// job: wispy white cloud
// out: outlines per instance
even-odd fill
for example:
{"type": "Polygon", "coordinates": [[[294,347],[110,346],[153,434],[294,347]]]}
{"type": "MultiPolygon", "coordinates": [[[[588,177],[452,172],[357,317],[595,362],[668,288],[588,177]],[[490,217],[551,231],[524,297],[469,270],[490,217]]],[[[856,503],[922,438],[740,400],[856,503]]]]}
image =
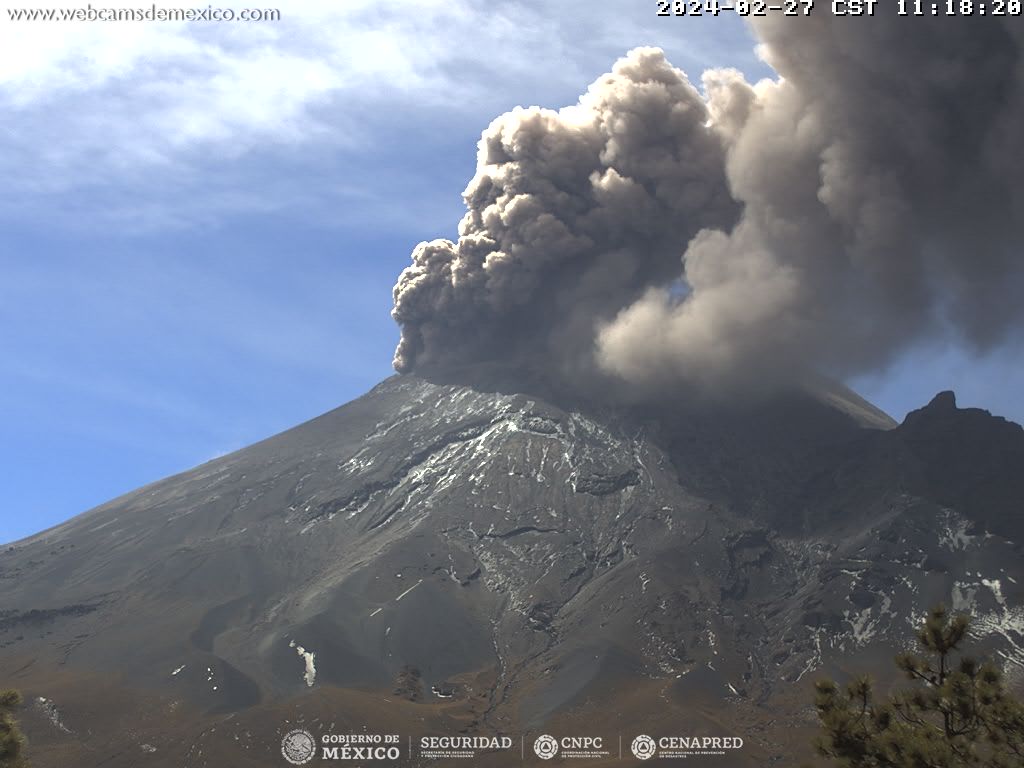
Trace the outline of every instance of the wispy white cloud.
{"type": "Polygon", "coordinates": [[[276,179],[253,179],[254,158],[287,164],[293,173],[310,156],[338,165],[342,183],[305,192],[342,211],[350,207],[383,217],[411,215],[409,206],[395,206],[389,190],[375,191],[375,174],[362,178],[368,163],[391,168],[390,179],[410,188],[388,142],[428,144],[436,139],[451,141],[451,133],[438,134],[439,127],[456,123],[468,156],[475,137],[492,116],[520,102],[562,104],[629,47],[653,42],[666,45],[684,68],[717,63],[715,50],[730,49],[751,60],[749,45],[738,22],[658,19],[652,9],[614,1],[543,3],[526,0],[497,4],[471,0],[394,0],[386,4],[364,0],[280,0],[280,22],[10,22],[6,11],[23,0],[0,0],[0,118],[7,128],[0,140],[0,171],[9,181],[0,197],[0,216],[24,216],[28,198],[75,195],[75,200],[50,207],[49,215],[83,219],[145,230],[200,222],[212,215],[295,206],[295,188],[276,179]],[[404,135],[381,138],[396,121],[403,125],[404,135]]]}
{"type": "Polygon", "coordinates": [[[70,141],[51,148],[51,157],[59,157],[62,148],[81,149],[89,143],[135,161],[157,161],[178,150],[204,143],[221,144],[220,151],[241,152],[259,140],[293,141],[328,135],[344,142],[361,122],[350,114],[347,126],[336,123],[344,114],[333,113],[330,125],[317,120],[308,108],[343,96],[366,102],[431,99],[431,92],[444,89],[450,75],[443,72],[451,43],[479,33],[476,13],[465,0],[395,1],[382,13],[377,3],[351,0],[345,3],[285,2],[280,22],[12,22],[0,23],[0,104],[16,119],[52,109],[63,110],[70,141]],[[83,93],[92,96],[89,104],[80,99],[83,93]]]}

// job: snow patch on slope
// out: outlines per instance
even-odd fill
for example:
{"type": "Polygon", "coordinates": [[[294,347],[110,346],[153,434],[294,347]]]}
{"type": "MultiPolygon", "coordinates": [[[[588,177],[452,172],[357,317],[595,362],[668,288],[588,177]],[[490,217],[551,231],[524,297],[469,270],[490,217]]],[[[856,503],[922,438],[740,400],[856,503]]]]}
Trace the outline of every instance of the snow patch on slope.
{"type": "Polygon", "coordinates": [[[291,640],[288,647],[294,648],[298,656],[304,660],[304,671],[303,678],[307,687],[312,687],[315,683],[316,675],[315,658],[316,654],[312,651],[307,651],[302,645],[297,645],[295,641],[291,640]]]}

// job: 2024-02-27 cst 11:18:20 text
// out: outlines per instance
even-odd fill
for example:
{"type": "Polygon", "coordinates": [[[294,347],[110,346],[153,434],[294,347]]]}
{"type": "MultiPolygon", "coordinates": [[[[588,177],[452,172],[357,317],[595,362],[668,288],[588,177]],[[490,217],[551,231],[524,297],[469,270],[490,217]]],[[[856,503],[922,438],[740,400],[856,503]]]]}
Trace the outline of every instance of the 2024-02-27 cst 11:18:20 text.
{"type": "Polygon", "coordinates": [[[814,6],[814,0],[788,0],[773,3],[765,0],[699,0],[656,0],[657,16],[717,16],[724,12],[734,12],[741,16],[766,16],[771,10],[792,16],[809,15],[814,6]]]}
{"type": "MultiPolygon", "coordinates": [[[[766,0],[668,0],[656,0],[657,16],[718,16],[724,12],[733,12],[741,16],[767,16],[771,11],[789,16],[809,16],[814,7],[816,0],[786,0],[772,3],[766,0]]],[[[898,0],[895,9],[897,16],[1022,16],[1024,0],[940,0],[936,2],[925,0],[898,0]]],[[[831,0],[828,10],[835,16],[874,16],[881,0],[831,0]]]]}

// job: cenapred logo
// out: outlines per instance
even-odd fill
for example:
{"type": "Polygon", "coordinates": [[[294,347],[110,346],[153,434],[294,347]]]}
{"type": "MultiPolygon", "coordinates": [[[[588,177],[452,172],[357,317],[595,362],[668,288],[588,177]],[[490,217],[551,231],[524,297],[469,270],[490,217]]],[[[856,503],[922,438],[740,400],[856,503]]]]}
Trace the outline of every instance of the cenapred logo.
{"type": "Polygon", "coordinates": [[[654,738],[644,733],[634,738],[631,744],[631,751],[636,758],[644,761],[655,757],[680,759],[698,756],[702,757],[725,756],[729,751],[743,749],[743,739],[739,737],[695,736],[669,736],[654,738]]]}
{"type": "Polygon", "coordinates": [[[316,753],[317,743],[313,735],[304,729],[296,729],[287,733],[282,739],[281,750],[283,756],[291,765],[303,765],[312,760],[316,753]]]}
{"type": "Polygon", "coordinates": [[[657,745],[654,739],[647,735],[641,734],[632,741],[631,750],[634,756],[641,760],[647,760],[653,757],[656,753],[657,749],[657,745]]]}
{"type": "Polygon", "coordinates": [[[558,742],[553,736],[546,734],[540,736],[535,740],[533,748],[536,755],[543,760],[547,760],[556,756],[558,752],[558,742]]]}

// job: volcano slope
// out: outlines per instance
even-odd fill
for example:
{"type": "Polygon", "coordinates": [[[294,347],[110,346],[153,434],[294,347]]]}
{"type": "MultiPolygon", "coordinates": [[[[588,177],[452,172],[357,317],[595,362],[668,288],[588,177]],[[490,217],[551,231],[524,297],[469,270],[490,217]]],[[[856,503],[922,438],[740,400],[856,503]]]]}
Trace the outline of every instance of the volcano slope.
{"type": "MultiPolygon", "coordinates": [[[[974,644],[994,656],[1017,681],[1024,666],[1024,519],[1024,435],[1020,427],[979,410],[960,410],[948,392],[898,425],[848,391],[781,396],[744,408],[674,409],[671,416],[601,408],[487,386],[438,383],[411,375],[390,378],[361,398],[285,433],[122,497],[42,533],[6,547],[0,556],[0,682],[23,689],[30,704],[23,717],[35,766],[281,766],[281,735],[299,724],[317,733],[508,734],[531,740],[541,732],[631,738],[637,734],[740,735],[744,749],[696,762],[739,767],[796,763],[814,726],[810,687],[816,677],[870,669],[888,680],[895,651],[908,645],[924,609],[940,600],[975,614],[974,644]]],[[[487,764],[523,764],[519,749],[494,756],[487,764]]],[[[636,764],[628,750],[620,761],[617,751],[601,764],[636,764]]]]}

